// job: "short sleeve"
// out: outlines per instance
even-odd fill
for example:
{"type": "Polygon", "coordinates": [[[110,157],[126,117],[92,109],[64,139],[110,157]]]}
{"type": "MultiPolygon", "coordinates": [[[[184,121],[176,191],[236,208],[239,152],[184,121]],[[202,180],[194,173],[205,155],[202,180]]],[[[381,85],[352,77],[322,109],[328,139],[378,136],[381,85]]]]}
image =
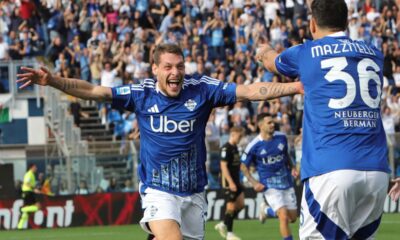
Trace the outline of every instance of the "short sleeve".
{"type": "Polygon", "coordinates": [[[134,85],[126,85],[112,88],[112,107],[118,109],[123,109],[134,112],[135,108],[135,98],[137,98],[138,93],[144,91],[143,87],[144,86],[132,84],[134,85]]]}
{"type": "Polygon", "coordinates": [[[299,58],[299,54],[302,45],[298,45],[293,47],[292,47],[282,52],[275,60],[275,65],[278,71],[282,74],[289,77],[297,77],[299,74],[298,66],[301,59],[299,58]]]}
{"type": "Polygon", "coordinates": [[[243,153],[241,157],[241,162],[247,166],[247,167],[250,166],[254,159],[253,149],[252,145],[248,145],[243,153]]]}
{"type": "Polygon", "coordinates": [[[202,76],[200,81],[204,82],[207,89],[207,95],[208,101],[210,101],[211,102],[213,107],[217,107],[221,106],[230,105],[234,104],[236,101],[236,84],[234,83],[225,83],[219,80],[210,77],[204,76],[202,76]]]}
{"type": "Polygon", "coordinates": [[[220,157],[221,161],[226,162],[228,162],[228,149],[225,145],[223,148],[222,146],[220,153],[220,157]]]}

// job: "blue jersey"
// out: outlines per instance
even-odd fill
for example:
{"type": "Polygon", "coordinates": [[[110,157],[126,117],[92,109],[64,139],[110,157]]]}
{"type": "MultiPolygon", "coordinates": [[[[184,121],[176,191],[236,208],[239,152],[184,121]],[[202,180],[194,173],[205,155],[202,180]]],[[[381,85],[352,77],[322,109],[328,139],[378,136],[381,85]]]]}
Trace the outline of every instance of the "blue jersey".
{"type": "Polygon", "coordinates": [[[374,47],[360,41],[354,41],[345,36],[344,32],[339,32],[314,41],[309,41],[301,45],[295,46],[286,50],[277,57],[275,63],[279,72],[285,75],[293,77],[299,76],[304,86],[305,96],[303,131],[303,139],[301,175],[303,179],[341,169],[347,169],[367,171],[390,171],[387,158],[387,147],[385,134],[382,124],[380,112],[380,104],[383,81],[382,73],[383,67],[383,55],[374,47]]]}
{"type": "Polygon", "coordinates": [[[271,140],[266,141],[261,138],[261,136],[258,136],[251,141],[246,148],[241,158],[241,162],[248,167],[252,164],[254,164],[259,175],[260,181],[266,188],[283,189],[287,189],[293,186],[294,183],[289,163],[287,140],[286,136],[281,133],[276,132],[271,140]]]}
{"type": "Polygon", "coordinates": [[[236,84],[226,83],[204,76],[185,76],[182,90],[178,98],[169,98],[157,89],[155,79],[146,79],[143,84],[135,84],[112,88],[113,97],[112,102],[113,107],[128,110],[136,113],[140,131],[140,163],[138,171],[140,180],[143,185],[140,191],[144,191],[148,187],[182,196],[186,196],[203,191],[207,181],[205,163],[206,159],[205,136],[205,127],[212,109],[217,106],[232,104],[236,101],[236,84]]]}

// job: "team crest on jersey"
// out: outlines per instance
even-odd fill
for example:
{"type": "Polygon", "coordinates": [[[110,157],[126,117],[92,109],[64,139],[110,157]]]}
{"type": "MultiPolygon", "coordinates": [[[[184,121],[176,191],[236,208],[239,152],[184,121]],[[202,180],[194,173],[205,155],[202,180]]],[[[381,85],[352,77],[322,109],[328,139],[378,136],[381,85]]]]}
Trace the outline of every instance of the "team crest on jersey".
{"type": "Polygon", "coordinates": [[[194,100],[190,99],[186,101],[184,105],[188,110],[193,111],[197,105],[197,104],[194,100]]]}
{"type": "Polygon", "coordinates": [[[127,95],[131,93],[130,87],[126,86],[122,87],[120,87],[116,89],[117,96],[118,95],[127,95]]]}
{"type": "Polygon", "coordinates": [[[284,148],[284,146],[281,142],[278,146],[278,149],[282,151],[284,148]]]}

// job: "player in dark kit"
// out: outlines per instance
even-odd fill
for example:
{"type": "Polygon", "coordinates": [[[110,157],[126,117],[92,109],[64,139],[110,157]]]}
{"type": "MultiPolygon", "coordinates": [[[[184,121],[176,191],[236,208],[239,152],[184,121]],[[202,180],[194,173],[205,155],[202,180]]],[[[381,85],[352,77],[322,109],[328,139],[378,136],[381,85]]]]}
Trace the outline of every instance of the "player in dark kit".
{"type": "Polygon", "coordinates": [[[217,224],[215,228],[220,234],[224,238],[228,240],[241,240],[233,232],[233,223],[234,219],[244,206],[244,195],[242,186],[240,182],[240,153],[237,145],[244,133],[244,129],[240,127],[233,127],[230,131],[229,141],[222,146],[220,155],[221,159],[220,165],[221,167],[221,182],[222,186],[225,190],[226,204],[226,210],[225,214],[224,221],[217,224]]]}

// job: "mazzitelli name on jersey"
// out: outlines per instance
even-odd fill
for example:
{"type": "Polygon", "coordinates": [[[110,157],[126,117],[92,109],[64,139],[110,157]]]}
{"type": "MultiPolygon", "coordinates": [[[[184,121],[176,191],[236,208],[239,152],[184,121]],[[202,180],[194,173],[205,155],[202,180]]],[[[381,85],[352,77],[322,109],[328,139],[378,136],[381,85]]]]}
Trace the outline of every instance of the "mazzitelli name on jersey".
{"type": "Polygon", "coordinates": [[[371,55],[376,57],[376,54],[373,49],[368,46],[364,44],[361,44],[357,42],[350,42],[347,40],[339,40],[339,41],[343,42],[339,44],[333,43],[335,44],[330,44],[318,45],[311,48],[311,52],[312,58],[329,55],[340,54],[342,53],[353,52],[371,55]]]}

